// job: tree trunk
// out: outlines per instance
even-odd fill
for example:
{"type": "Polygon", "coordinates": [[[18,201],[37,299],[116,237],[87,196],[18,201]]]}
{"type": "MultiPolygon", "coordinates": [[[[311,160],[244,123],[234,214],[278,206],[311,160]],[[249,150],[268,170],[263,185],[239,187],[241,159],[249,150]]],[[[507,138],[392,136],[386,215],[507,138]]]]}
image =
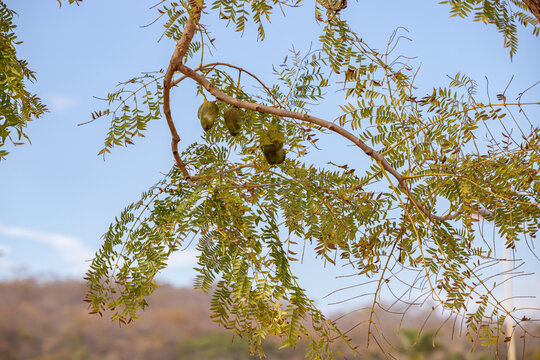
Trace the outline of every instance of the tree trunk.
{"type": "Polygon", "coordinates": [[[540,0],[523,0],[533,15],[540,21],[540,0]]]}

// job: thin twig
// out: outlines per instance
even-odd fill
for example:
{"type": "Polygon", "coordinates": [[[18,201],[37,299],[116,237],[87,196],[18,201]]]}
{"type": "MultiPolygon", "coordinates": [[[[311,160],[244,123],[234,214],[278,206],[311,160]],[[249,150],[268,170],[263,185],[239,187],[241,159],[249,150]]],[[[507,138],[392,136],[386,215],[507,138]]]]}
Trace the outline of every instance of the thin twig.
{"type": "MultiPolygon", "coordinates": [[[[283,104],[280,103],[278,99],[277,100],[272,92],[257,76],[243,68],[230,64],[222,62],[215,62],[203,65],[193,70],[197,72],[201,70],[209,67],[222,66],[226,66],[235,69],[239,71],[239,73],[243,72],[250,76],[258,82],[268,93],[272,98],[280,107],[284,108],[283,104]]],[[[173,86],[175,86],[189,76],[184,75],[178,79],[173,82],[173,86]]]]}

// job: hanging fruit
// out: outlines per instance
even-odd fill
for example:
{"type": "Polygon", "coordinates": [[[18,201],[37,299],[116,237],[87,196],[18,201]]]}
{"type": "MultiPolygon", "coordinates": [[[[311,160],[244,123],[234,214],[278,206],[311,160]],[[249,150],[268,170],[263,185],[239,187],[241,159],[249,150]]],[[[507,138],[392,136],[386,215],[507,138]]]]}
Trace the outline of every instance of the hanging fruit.
{"type": "Polygon", "coordinates": [[[224,111],[223,115],[225,122],[225,124],[229,132],[233,137],[240,133],[243,120],[243,113],[238,107],[234,106],[230,106],[224,111]]]}
{"type": "Polygon", "coordinates": [[[262,147],[263,147],[263,152],[266,148],[267,151],[276,152],[283,148],[284,140],[284,136],[282,132],[278,129],[276,125],[271,125],[267,132],[267,140],[262,147]]]}
{"type": "Polygon", "coordinates": [[[219,109],[215,101],[213,102],[205,100],[201,105],[198,110],[198,116],[204,131],[208,131],[213,125],[219,113],[219,109]]]}
{"type": "Polygon", "coordinates": [[[273,165],[282,163],[285,159],[286,158],[286,154],[285,149],[282,148],[277,151],[270,151],[266,150],[266,152],[263,148],[263,153],[268,163],[268,164],[273,165]]]}
{"type": "Polygon", "coordinates": [[[284,141],[284,136],[282,132],[278,129],[277,125],[271,125],[267,132],[267,138],[265,142],[261,146],[263,153],[267,161],[271,165],[280,164],[285,160],[286,154],[285,149],[283,149],[284,141]]]}

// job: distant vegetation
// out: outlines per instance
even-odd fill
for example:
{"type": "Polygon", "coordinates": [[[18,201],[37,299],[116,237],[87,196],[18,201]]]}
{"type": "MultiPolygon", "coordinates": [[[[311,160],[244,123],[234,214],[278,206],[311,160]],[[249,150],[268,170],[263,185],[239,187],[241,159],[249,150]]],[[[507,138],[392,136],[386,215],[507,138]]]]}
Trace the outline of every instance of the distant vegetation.
{"type": "MultiPolygon", "coordinates": [[[[209,307],[210,297],[201,291],[163,286],[150,299],[150,306],[134,323],[120,328],[117,322],[111,322],[109,318],[87,314],[86,304],[82,301],[86,290],[84,283],[65,281],[52,282],[41,284],[33,280],[0,283],[0,360],[15,359],[57,360],[100,359],[204,360],[231,360],[254,359],[249,355],[245,341],[226,332],[210,319],[209,307]]],[[[396,328],[401,318],[391,319],[389,314],[381,314],[380,320],[392,344],[401,344],[387,349],[399,359],[436,359],[475,360],[496,358],[497,347],[470,352],[471,343],[463,338],[450,339],[452,324],[438,333],[428,330],[432,324],[440,324],[441,320],[432,314],[424,330],[418,335],[418,329],[427,317],[427,313],[418,313],[418,318],[406,320],[399,332],[396,328]],[[430,348],[435,341],[435,348],[430,348]]],[[[289,349],[279,350],[278,341],[265,342],[265,352],[268,359],[280,359],[295,360],[304,358],[304,343],[295,350],[289,349]]],[[[359,359],[386,359],[376,345],[365,350],[365,330],[361,324],[351,332],[358,341],[359,359]]],[[[540,341],[526,343],[524,359],[540,359],[540,341]]],[[[340,322],[344,328],[351,328],[362,322],[363,313],[346,317],[346,322],[340,322]]],[[[504,360],[505,344],[500,344],[498,348],[500,358],[504,360]]],[[[350,358],[350,350],[342,347],[343,354],[350,358]]],[[[540,335],[540,326],[535,331],[540,335]]]]}

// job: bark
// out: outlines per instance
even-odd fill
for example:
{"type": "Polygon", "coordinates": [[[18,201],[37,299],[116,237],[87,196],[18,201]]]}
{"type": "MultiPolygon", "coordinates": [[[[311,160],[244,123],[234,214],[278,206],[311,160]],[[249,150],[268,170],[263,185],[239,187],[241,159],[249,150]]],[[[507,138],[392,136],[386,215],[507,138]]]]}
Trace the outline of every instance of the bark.
{"type": "Polygon", "coordinates": [[[190,185],[195,185],[194,184],[188,171],[185,164],[180,157],[178,149],[178,145],[180,138],[173,121],[170,106],[170,90],[173,85],[172,78],[175,72],[182,63],[184,57],[189,47],[189,45],[195,33],[197,24],[202,10],[202,4],[201,7],[194,7],[193,12],[190,16],[184,28],[181,38],[178,40],[167,70],[164,77],[163,98],[163,108],[167,123],[171,132],[172,138],[171,146],[174,158],[178,167],[179,167],[183,174],[185,179],[190,185]]]}
{"type": "Polygon", "coordinates": [[[527,6],[532,14],[540,21],[540,0],[523,0],[524,2],[527,6]]]}

